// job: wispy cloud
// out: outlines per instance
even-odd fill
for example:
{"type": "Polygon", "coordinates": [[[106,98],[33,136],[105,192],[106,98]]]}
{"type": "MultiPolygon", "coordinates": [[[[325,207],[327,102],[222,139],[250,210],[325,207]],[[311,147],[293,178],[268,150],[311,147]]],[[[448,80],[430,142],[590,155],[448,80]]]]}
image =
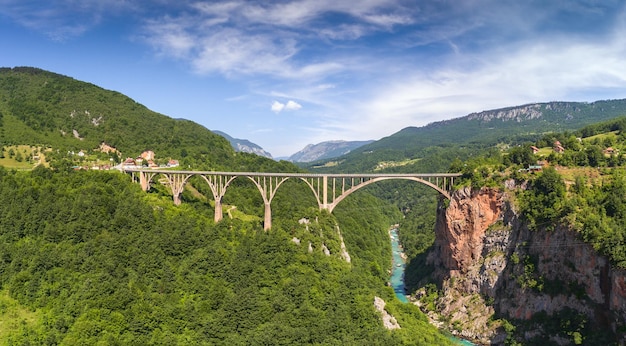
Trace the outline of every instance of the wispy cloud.
{"type": "Polygon", "coordinates": [[[330,45],[318,39],[343,40],[354,40],[374,31],[387,30],[393,26],[410,23],[411,19],[396,0],[371,0],[362,2],[357,6],[341,1],[319,0],[302,0],[277,3],[230,1],[191,4],[188,10],[177,16],[162,16],[146,21],[143,38],[161,54],[184,59],[200,74],[220,73],[228,76],[247,75],[263,75],[277,78],[300,79],[319,79],[352,68],[322,48],[330,45]],[[341,14],[346,17],[346,23],[327,22],[324,16],[331,13],[341,14]],[[315,57],[311,56],[311,49],[315,49],[315,57]]]}
{"type": "MultiPolygon", "coordinates": [[[[434,121],[466,115],[472,112],[527,103],[558,100],[571,101],[594,101],[598,95],[593,90],[601,91],[605,98],[622,98],[626,93],[626,73],[621,57],[626,56],[626,32],[620,27],[607,36],[576,40],[563,36],[546,36],[540,40],[515,42],[488,50],[451,59],[436,70],[418,69],[404,76],[396,76],[383,88],[373,88],[369,90],[371,97],[361,104],[359,133],[363,138],[387,135],[382,129],[391,126],[395,129],[411,126],[421,126],[434,121]]],[[[336,125],[348,132],[349,126],[342,126],[341,120],[336,125]]]]}
{"type": "Polygon", "coordinates": [[[32,30],[41,32],[54,40],[61,41],[79,36],[99,24],[105,16],[116,15],[135,6],[129,2],[124,0],[109,0],[105,1],[91,0],[63,0],[47,2],[14,0],[0,0],[0,13],[17,23],[32,30]]]}

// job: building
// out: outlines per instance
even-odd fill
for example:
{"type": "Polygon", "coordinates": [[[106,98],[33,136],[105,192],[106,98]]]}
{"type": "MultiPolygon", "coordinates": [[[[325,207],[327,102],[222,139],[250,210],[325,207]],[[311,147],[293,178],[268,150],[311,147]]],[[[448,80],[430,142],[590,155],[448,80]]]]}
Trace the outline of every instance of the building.
{"type": "Polygon", "coordinates": [[[150,150],[145,150],[147,151],[142,152],[140,156],[142,158],[147,161],[154,160],[155,158],[155,154],[154,152],[150,150]]]}
{"type": "Polygon", "coordinates": [[[617,150],[613,149],[615,148],[609,147],[605,149],[604,148],[603,152],[606,156],[607,155],[611,156],[617,154],[617,150]]]}
{"type": "Polygon", "coordinates": [[[566,150],[564,148],[559,141],[555,141],[554,143],[553,150],[557,153],[562,153],[566,150]]]}

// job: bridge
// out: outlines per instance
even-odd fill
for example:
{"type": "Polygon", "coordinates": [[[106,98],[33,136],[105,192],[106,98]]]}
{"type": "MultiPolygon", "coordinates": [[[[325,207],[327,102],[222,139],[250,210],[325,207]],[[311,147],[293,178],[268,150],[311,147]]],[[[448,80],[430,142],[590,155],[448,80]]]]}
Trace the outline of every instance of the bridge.
{"type": "Polygon", "coordinates": [[[222,200],[229,185],[237,178],[241,177],[251,180],[260,192],[265,205],[264,230],[271,229],[271,203],[279,187],[290,178],[303,180],[314,194],[320,210],[328,210],[331,214],[338,203],[354,192],[366,186],[380,181],[396,179],[415,181],[425,185],[435,190],[444,197],[449,199],[454,183],[454,178],[459,177],[461,173],[412,174],[408,173],[390,174],[324,174],[302,173],[274,173],[240,172],[190,171],[163,170],[136,168],[122,168],[122,171],[131,175],[134,181],[138,181],[144,191],[149,191],[151,183],[155,176],[161,175],[165,184],[170,188],[175,206],[181,204],[181,196],[185,185],[192,176],[199,176],[208,184],[212,192],[215,204],[214,217],[215,223],[223,219],[222,206],[222,200]]]}

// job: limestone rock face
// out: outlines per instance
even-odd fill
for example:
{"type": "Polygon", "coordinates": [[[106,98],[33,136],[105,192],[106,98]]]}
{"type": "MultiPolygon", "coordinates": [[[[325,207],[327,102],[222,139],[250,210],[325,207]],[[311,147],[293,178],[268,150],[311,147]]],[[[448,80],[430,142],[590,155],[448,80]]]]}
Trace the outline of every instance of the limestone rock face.
{"type": "Polygon", "coordinates": [[[469,187],[457,191],[453,196],[447,209],[439,211],[444,214],[438,217],[436,227],[437,231],[436,246],[440,246],[442,263],[447,270],[464,272],[480,259],[483,247],[483,241],[487,228],[501,218],[503,197],[502,193],[495,189],[482,189],[478,191],[473,191],[469,187]]]}
{"type": "MultiPolygon", "coordinates": [[[[552,231],[539,229],[531,231],[509,201],[506,193],[496,189],[473,190],[466,188],[454,193],[447,208],[440,206],[437,217],[435,246],[428,256],[428,262],[436,268],[433,277],[441,283],[442,293],[436,305],[439,313],[448,317],[449,321],[457,330],[455,334],[474,340],[482,344],[501,344],[506,336],[496,323],[489,323],[489,318],[494,315],[512,320],[531,320],[537,313],[553,316],[567,310],[586,316],[592,327],[614,333],[619,342],[626,343],[626,335],[622,333],[626,325],[626,271],[612,267],[607,258],[598,254],[591,245],[583,242],[567,224],[555,224],[552,231]]],[[[572,340],[544,332],[541,325],[532,324],[523,327],[527,341],[541,334],[556,344],[572,344],[572,340]]]]}

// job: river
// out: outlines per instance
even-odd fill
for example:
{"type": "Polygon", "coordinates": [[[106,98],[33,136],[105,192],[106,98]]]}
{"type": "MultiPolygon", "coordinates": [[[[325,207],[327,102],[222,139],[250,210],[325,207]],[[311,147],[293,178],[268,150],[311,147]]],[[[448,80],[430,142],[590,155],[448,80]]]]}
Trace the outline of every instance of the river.
{"type": "MultiPolygon", "coordinates": [[[[405,265],[405,261],[403,257],[403,252],[399,240],[396,227],[395,227],[390,230],[390,234],[392,249],[393,264],[390,282],[398,299],[404,303],[410,303],[405,292],[404,277],[405,265]]],[[[462,346],[475,346],[474,344],[468,341],[452,337],[450,337],[451,340],[462,346]]]]}

